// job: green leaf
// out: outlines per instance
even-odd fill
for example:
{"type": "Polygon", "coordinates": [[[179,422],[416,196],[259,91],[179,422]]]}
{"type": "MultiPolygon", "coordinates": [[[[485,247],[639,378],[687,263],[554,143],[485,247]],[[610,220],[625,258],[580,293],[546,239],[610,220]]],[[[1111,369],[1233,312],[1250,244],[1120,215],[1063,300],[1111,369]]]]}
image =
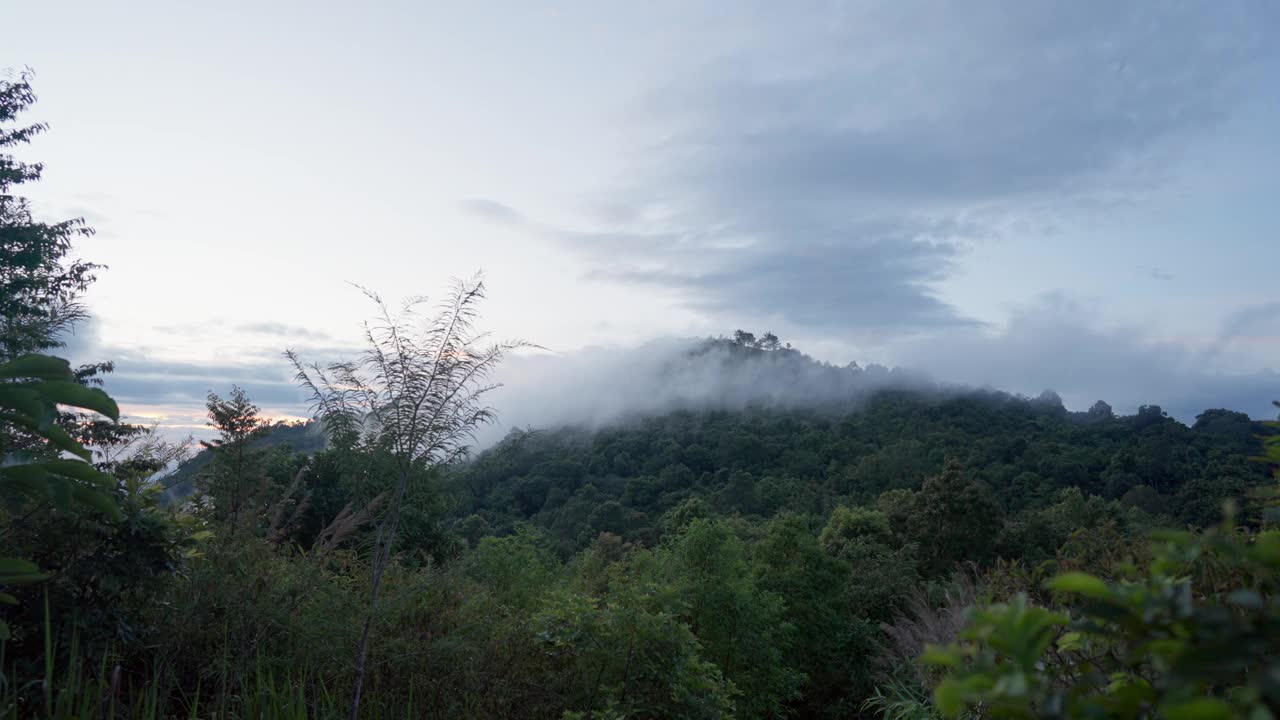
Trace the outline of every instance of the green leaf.
{"type": "Polygon", "coordinates": [[[40,464],[49,472],[71,478],[83,482],[107,488],[116,485],[113,477],[96,469],[88,463],[75,460],[64,459],[47,461],[40,464]]]}
{"type": "Polygon", "coordinates": [[[95,411],[114,420],[119,420],[119,407],[105,392],[98,388],[92,388],[73,382],[40,382],[31,387],[43,396],[59,404],[95,411]]]}
{"type": "Polygon", "coordinates": [[[120,510],[114,499],[102,492],[83,486],[77,485],[72,490],[72,498],[80,505],[98,510],[115,520],[119,520],[122,515],[120,510]]]}
{"type": "Polygon", "coordinates": [[[0,585],[16,585],[27,584],[43,580],[47,577],[39,572],[39,568],[31,562],[16,558],[0,558],[0,585]]]}
{"type": "Polygon", "coordinates": [[[1029,690],[1029,685],[1026,674],[1021,672],[1012,672],[1001,675],[994,686],[993,692],[999,696],[1003,696],[1019,698],[1026,696],[1029,690]]]}
{"type": "Polygon", "coordinates": [[[0,384],[0,408],[5,408],[23,419],[23,424],[39,432],[48,428],[57,417],[56,407],[52,400],[43,396],[31,385],[0,384]]]}
{"type": "Polygon", "coordinates": [[[102,490],[115,487],[114,477],[97,470],[87,463],[76,460],[63,459],[24,463],[0,468],[0,482],[15,485],[17,489],[34,498],[52,500],[61,510],[70,511],[74,503],[103,512],[117,520],[120,516],[120,511],[113,498],[102,490]]]}
{"type": "Polygon", "coordinates": [[[1274,716],[1267,707],[1261,704],[1257,704],[1252,708],[1247,716],[1248,720],[1274,720],[1274,716]]]}
{"type": "Polygon", "coordinates": [[[37,466],[29,464],[25,465],[0,467],[0,485],[7,486],[6,491],[21,493],[34,500],[40,502],[48,500],[49,488],[48,484],[49,474],[37,466]]]}
{"type": "Polygon", "coordinates": [[[1234,716],[1231,706],[1223,700],[1212,698],[1202,697],[1172,705],[1165,708],[1162,714],[1166,720],[1230,720],[1234,716]]]}
{"type": "Polygon", "coordinates": [[[8,574],[35,573],[39,572],[38,567],[33,563],[27,560],[16,558],[0,558],[0,574],[8,574]]]}
{"type": "Polygon", "coordinates": [[[1111,592],[1105,582],[1094,576],[1078,572],[1068,572],[1048,580],[1045,584],[1046,588],[1061,592],[1075,593],[1098,599],[1109,597],[1111,592]]]}
{"type": "Polygon", "coordinates": [[[920,658],[920,662],[930,665],[951,667],[960,664],[960,659],[959,654],[955,651],[949,648],[931,645],[928,645],[920,658]]]}
{"type": "Polygon", "coordinates": [[[73,438],[60,426],[51,423],[46,427],[42,428],[38,422],[26,416],[12,413],[0,413],[0,420],[7,421],[25,428],[46,438],[58,449],[72,453],[87,461],[92,459],[91,453],[73,438]]]}
{"type": "Polygon", "coordinates": [[[42,500],[47,493],[47,487],[45,483],[50,475],[41,462],[25,462],[0,467],[0,482],[16,484],[28,494],[38,496],[42,500]]]}
{"type": "Polygon", "coordinates": [[[43,434],[46,439],[58,449],[74,454],[86,461],[92,461],[92,453],[77,441],[59,425],[51,425],[43,434]]]}
{"type": "Polygon", "coordinates": [[[1083,635],[1079,632],[1067,632],[1062,635],[1057,642],[1059,649],[1065,651],[1075,650],[1081,647],[1083,643],[1083,635]]]}
{"type": "Polygon", "coordinates": [[[945,716],[954,718],[959,716],[965,708],[964,691],[960,684],[955,678],[948,677],[939,684],[934,693],[935,704],[940,712],[945,716]]]}
{"type": "Polygon", "coordinates": [[[72,490],[73,485],[65,478],[52,476],[47,479],[49,494],[55,507],[64,512],[71,512],[72,490]]]}
{"type": "Polygon", "coordinates": [[[0,603],[13,605],[19,604],[17,598],[12,595],[8,593],[0,592],[0,603]]]}
{"type": "Polygon", "coordinates": [[[35,354],[29,354],[0,365],[0,377],[5,379],[28,378],[46,380],[72,380],[74,376],[67,360],[55,357],[35,354]]]}
{"type": "Polygon", "coordinates": [[[1187,644],[1186,640],[1177,638],[1153,640],[1147,646],[1151,654],[1167,662],[1171,662],[1183,653],[1187,644]]]}

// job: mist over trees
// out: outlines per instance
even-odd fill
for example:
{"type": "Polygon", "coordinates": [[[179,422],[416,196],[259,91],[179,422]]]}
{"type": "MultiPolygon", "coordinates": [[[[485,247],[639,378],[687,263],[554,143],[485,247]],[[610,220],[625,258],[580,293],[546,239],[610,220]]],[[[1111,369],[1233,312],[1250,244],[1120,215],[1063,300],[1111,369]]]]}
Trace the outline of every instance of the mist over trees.
{"type": "Polygon", "coordinates": [[[509,429],[529,427],[549,428],[567,425],[596,429],[676,411],[742,410],[751,407],[804,409],[829,408],[845,413],[882,389],[911,388],[929,392],[946,392],[950,389],[917,372],[874,365],[863,368],[854,363],[838,366],[817,361],[775,337],[763,345],[752,334],[740,330],[731,337],[656,340],[627,349],[589,349],[566,355],[535,354],[512,358],[496,375],[504,384],[493,392],[493,402],[502,409],[498,422],[478,435],[481,448],[495,444],[509,429]]]}
{"type": "MultiPolygon", "coordinates": [[[[80,296],[102,268],[76,258],[73,241],[91,232],[81,220],[40,224],[16,187],[39,179],[41,168],[0,156],[0,718],[783,718],[1085,717],[1268,718],[1280,711],[1280,500],[1280,425],[1212,408],[1185,425],[1152,404],[1119,416],[1104,401],[1072,413],[1051,390],[1036,397],[940,387],[899,371],[818,363],[772,334],[741,331],[635,359],[643,374],[609,407],[592,398],[554,427],[510,431],[483,452],[471,452],[500,399],[491,374],[523,342],[493,342],[482,331],[480,279],[459,282],[433,311],[413,299],[396,312],[376,297],[362,355],[321,366],[289,352],[299,384],[314,395],[315,423],[273,423],[240,387],[209,389],[208,424],[217,435],[198,455],[128,422],[100,384],[110,362],[75,368],[53,355],[85,312],[80,296]],[[186,493],[164,492],[179,476],[186,493]]],[[[0,150],[29,142],[46,128],[13,123],[35,101],[28,74],[0,81],[0,150]]],[[[589,396],[607,389],[585,375],[574,390],[589,396]]]]}

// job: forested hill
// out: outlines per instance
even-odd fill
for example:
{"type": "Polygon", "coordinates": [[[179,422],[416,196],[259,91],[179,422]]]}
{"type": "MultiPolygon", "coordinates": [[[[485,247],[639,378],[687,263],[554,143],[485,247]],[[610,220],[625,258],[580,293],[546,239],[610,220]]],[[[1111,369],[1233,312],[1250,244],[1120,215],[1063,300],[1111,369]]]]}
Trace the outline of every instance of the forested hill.
{"type": "MultiPolygon", "coordinates": [[[[604,532],[645,547],[657,546],[679,508],[758,521],[793,512],[820,524],[840,505],[906,509],[927,478],[939,475],[949,461],[999,514],[990,525],[971,529],[990,542],[962,560],[1048,557],[1077,525],[1064,523],[1060,535],[1042,534],[1030,544],[1019,534],[1046,523],[1044,514],[1063,502],[1084,502],[1094,509],[1085,526],[1112,520],[1130,529],[1214,525],[1226,501],[1269,479],[1268,467],[1252,459],[1261,452],[1260,438],[1275,431],[1240,412],[1206,409],[1189,427],[1151,404],[1130,416],[1117,416],[1103,400],[1084,412],[1069,412],[1050,390],[1033,399],[996,391],[944,386],[900,369],[820,363],[767,333],[760,338],[739,330],[733,337],[709,339],[657,355],[635,373],[632,391],[651,400],[602,424],[587,419],[563,426],[514,431],[471,461],[448,469],[434,503],[449,510],[437,532],[452,532],[474,546],[481,537],[510,535],[526,524],[543,529],[564,557],[582,549],[604,532]]],[[[249,441],[250,447],[273,450],[284,483],[301,458],[324,449],[323,434],[314,423],[271,426],[249,441]]],[[[164,480],[174,498],[185,496],[213,456],[208,448],[164,480]]]]}
{"type": "Polygon", "coordinates": [[[1121,522],[1208,526],[1220,520],[1222,502],[1267,479],[1266,467],[1247,459],[1259,453],[1258,436],[1269,430],[1243,413],[1208,409],[1189,427],[1149,405],[1132,416],[1117,416],[1101,401],[1087,413],[1068,413],[1051,393],[1032,400],[995,392],[941,393],[885,389],[839,414],[829,405],[819,410],[756,407],[735,411],[678,411],[593,432],[580,429],[514,433],[454,475],[452,487],[464,535],[505,534],[527,520],[549,531],[563,553],[582,548],[603,531],[652,546],[663,531],[666,515],[692,500],[714,513],[766,518],[788,511],[823,519],[836,506],[903,503],[950,459],[988,495],[1001,520],[974,533],[991,542],[979,554],[1049,554],[1062,538],[1042,537],[1033,548],[1013,547],[1018,535],[1042,525],[1042,515],[1058,503],[1090,497],[1098,512],[1121,522]]]}
{"type": "MultiPolygon", "coordinates": [[[[768,332],[760,340],[741,330],[733,338],[664,338],[624,349],[591,349],[565,357],[524,357],[511,371],[498,374],[507,385],[489,398],[506,427],[532,426],[547,429],[569,424],[600,429],[633,418],[661,415],[674,410],[732,410],[758,406],[777,408],[825,408],[844,413],[879,390],[888,388],[939,389],[936,383],[918,373],[875,365],[860,367],[855,363],[835,365],[817,361],[794,348],[781,344],[768,332]]],[[[501,439],[500,431],[484,431],[484,445],[501,439]]]]}
{"type": "MultiPolygon", "coordinates": [[[[599,717],[899,717],[892,705],[931,718],[934,677],[919,671],[924,645],[956,640],[970,604],[1028,596],[1048,605],[1044,582],[1060,572],[1082,572],[1113,581],[1138,567],[1157,567],[1147,543],[1153,529],[1215,526],[1229,500],[1244,528],[1262,528],[1262,509],[1249,492],[1269,481],[1275,466],[1255,460],[1272,428],[1235,411],[1207,410],[1188,426],[1151,405],[1121,417],[1100,401],[1087,412],[1069,412],[1052,392],[1030,399],[999,392],[946,388],[882,368],[825,365],[769,340],[713,340],[661,358],[635,377],[636,385],[667,383],[666,395],[609,421],[515,432],[467,462],[423,468],[406,484],[379,643],[386,663],[375,666],[381,708],[424,702],[442,716],[584,718],[573,708],[619,710],[599,717]]],[[[342,568],[357,562],[382,530],[371,521],[390,487],[383,444],[354,449],[338,440],[312,452],[246,435],[236,446],[225,431],[207,467],[193,471],[211,513],[243,487],[252,526],[205,546],[211,558],[183,613],[184,625],[211,634],[187,643],[216,648],[228,616],[244,626],[233,636],[258,638],[266,628],[280,668],[326,667],[327,678],[347,678],[351,668],[329,641],[300,646],[297,638],[358,628],[360,586],[342,568]]],[[[200,668],[213,650],[185,654],[200,668]]]]}
{"type": "MultiPolygon", "coordinates": [[[[324,449],[326,442],[319,425],[314,422],[278,422],[253,438],[249,445],[255,449],[278,448],[287,452],[310,454],[324,449]]],[[[160,481],[166,491],[166,497],[173,500],[189,496],[194,490],[194,481],[202,470],[206,469],[213,460],[213,449],[206,447],[183,463],[174,471],[163,476],[160,481]]]]}

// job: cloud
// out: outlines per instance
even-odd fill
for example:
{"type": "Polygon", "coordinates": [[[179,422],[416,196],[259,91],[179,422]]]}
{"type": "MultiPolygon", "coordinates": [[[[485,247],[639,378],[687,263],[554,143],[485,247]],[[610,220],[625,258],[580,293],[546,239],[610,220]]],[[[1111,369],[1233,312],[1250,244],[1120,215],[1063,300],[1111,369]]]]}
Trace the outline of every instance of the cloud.
{"type": "MultiPolygon", "coordinates": [[[[234,384],[242,387],[256,404],[275,415],[299,415],[307,413],[307,397],[295,383],[288,363],[278,351],[257,355],[248,352],[244,361],[200,363],[156,359],[158,353],[146,349],[114,347],[103,343],[97,321],[92,318],[81,323],[65,339],[67,344],[61,351],[74,365],[111,361],[115,370],[103,377],[105,390],[123,406],[137,408],[164,406],[164,416],[203,416],[207,392],[212,391],[225,395],[234,384]]],[[[336,348],[319,348],[307,347],[304,354],[321,358],[338,357],[336,348]]]]}
{"type": "MultiPolygon", "coordinates": [[[[755,403],[776,407],[835,407],[842,411],[854,410],[868,394],[887,387],[946,392],[985,387],[1034,397],[1047,389],[1057,392],[1070,410],[1084,411],[1101,398],[1123,414],[1134,414],[1141,405],[1157,405],[1187,424],[1208,408],[1226,408],[1245,412],[1256,418],[1275,418],[1274,400],[1280,400],[1280,374],[1276,368],[1234,373],[1212,364],[1194,344],[1157,339],[1137,326],[1102,327],[1094,313],[1063,294],[1049,294],[1015,312],[1006,327],[958,326],[928,334],[896,339],[877,351],[899,367],[893,371],[874,364],[858,370],[839,364],[818,364],[779,354],[741,355],[691,339],[662,339],[627,347],[593,347],[570,353],[511,357],[499,368],[498,380],[505,384],[487,398],[498,411],[498,424],[482,429],[478,445],[487,447],[515,427],[554,428],[565,425],[597,428],[638,416],[652,416],[676,410],[738,409],[755,403]]],[[[1255,318],[1280,307],[1247,308],[1224,323],[1224,337],[1243,325],[1240,318],[1255,318]]]]}
{"type": "Polygon", "coordinates": [[[498,412],[498,423],[482,429],[477,442],[482,447],[497,441],[512,427],[554,428],[565,424],[594,429],[637,416],[650,416],[678,410],[741,409],[750,405],[786,408],[835,406],[844,410],[856,407],[868,394],[886,387],[934,387],[929,379],[916,373],[873,366],[865,368],[818,363],[797,354],[732,351],[723,343],[710,345],[701,339],[664,338],[629,347],[592,347],[569,353],[515,356],[506,360],[496,375],[502,386],[485,398],[498,412]]]}
{"type": "Polygon", "coordinates": [[[225,395],[234,384],[243,388],[252,400],[261,406],[286,407],[301,412],[306,408],[306,396],[293,381],[286,361],[252,364],[201,364],[155,361],[123,355],[115,359],[115,371],[105,379],[105,389],[120,402],[203,407],[206,395],[210,390],[225,395]]]}
{"type": "Polygon", "coordinates": [[[74,364],[86,364],[103,360],[98,354],[102,344],[100,328],[97,321],[90,317],[78,323],[67,332],[60,336],[63,346],[54,353],[65,357],[74,364]]]}
{"type": "Polygon", "coordinates": [[[160,334],[194,337],[206,337],[212,329],[222,329],[227,323],[221,319],[210,319],[195,323],[164,325],[155,325],[150,328],[160,334]]]}
{"type": "MultiPolygon", "coordinates": [[[[1259,3],[1160,3],[1127,8],[1101,4],[888,2],[840,4],[833,12],[798,12],[793,7],[758,3],[733,14],[718,61],[688,68],[683,76],[638,102],[640,146],[626,175],[598,198],[599,211],[584,216],[580,228],[535,229],[557,237],[594,263],[593,277],[663,289],[694,309],[716,316],[769,313],[795,325],[822,330],[911,331],[973,322],[936,293],[970,245],[1015,233],[1046,236],[1062,219],[1127,203],[1161,182],[1185,143],[1221,122],[1246,94],[1251,72],[1273,51],[1276,10],[1259,3]]],[[[496,222],[532,227],[519,212],[492,200],[479,200],[470,209],[496,222]]]]}
{"type": "MultiPolygon", "coordinates": [[[[1275,368],[1249,372],[1230,372],[1209,361],[1213,360],[1192,343],[1163,341],[1135,326],[1104,327],[1098,317],[1062,295],[1049,295],[1015,312],[1006,326],[1000,330],[957,328],[926,337],[904,339],[889,345],[888,352],[894,362],[923,371],[946,381],[1032,394],[1047,388],[1057,391],[1071,409],[1083,409],[1097,399],[1105,400],[1121,412],[1132,412],[1145,403],[1157,405],[1186,422],[1205,409],[1222,407],[1243,411],[1260,418],[1275,416],[1272,400],[1280,400],[1280,375],[1275,368]]],[[[1227,335],[1234,322],[1227,320],[1227,335]]]]}
{"type": "Polygon", "coordinates": [[[1137,269],[1151,279],[1159,281],[1170,281],[1174,280],[1174,275],[1156,266],[1144,266],[1137,269]]]}
{"type": "Polygon", "coordinates": [[[521,213],[506,205],[493,200],[481,198],[474,198],[463,201],[460,205],[463,211],[475,217],[499,224],[512,225],[525,225],[528,221],[521,213]]]}
{"type": "Polygon", "coordinates": [[[1227,354],[1249,356],[1255,353],[1272,360],[1280,355],[1280,302],[1269,302],[1246,306],[1228,314],[1214,340],[1202,355],[1202,361],[1211,362],[1227,354]]]}
{"type": "MultiPolygon", "coordinates": [[[[739,409],[753,403],[785,408],[836,405],[843,410],[853,409],[871,392],[887,387],[920,388],[987,387],[1034,396],[1046,388],[1057,391],[1070,409],[1083,410],[1100,398],[1125,414],[1144,404],[1157,404],[1186,423],[1207,408],[1227,407],[1264,419],[1275,416],[1270,401],[1280,399],[1280,374],[1274,369],[1234,373],[1221,368],[1243,340],[1270,340],[1272,350],[1280,348],[1279,303],[1245,307],[1227,317],[1218,336],[1208,341],[1213,354],[1191,343],[1161,340],[1134,326],[1105,327],[1091,310],[1059,292],[1015,311],[1004,328],[973,325],[941,328],[927,334],[892,339],[875,352],[904,369],[892,370],[873,365],[862,368],[804,362],[776,354],[740,356],[693,339],[660,339],[629,347],[594,347],[563,354],[515,355],[501,365],[496,379],[504,385],[486,398],[499,412],[499,423],[481,429],[478,446],[491,445],[513,427],[545,428],[569,425],[597,428],[635,416],[654,415],[680,409],[739,409]]],[[[282,358],[265,357],[255,361],[206,365],[152,360],[144,356],[94,346],[92,324],[77,337],[89,359],[116,357],[116,372],[107,377],[106,388],[135,419],[160,418],[168,432],[208,434],[201,428],[205,395],[210,390],[225,394],[233,384],[241,385],[268,416],[307,416],[308,403],[282,358]]]]}
{"type": "Polygon", "coordinates": [[[275,321],[262,321],[229,326],[225,320],[214,319],[190,324],[166,325],[152,326],[154,331],[168,335],[188,337],[207,337],[211,330],[217,329],[225,333],[271,336],[275,337],[324,342],[333,342],[333,337],[329,334],[304,327],[275,321]]]}
{"type": "Polygon", "coordinates": [[[324,341],[332,341],[333,337],[326,333],[312,330],[299,326],[295,326],[277,322],[259,322],[255,323],[243,324],[234,327],[237,332],[324,341]]]}
{"type": "Polygon", "coordinates": [[[687,293],[689,306],[714,316],[766,317],[782,314],[791,322],[811,327],[857,327],[867,329],[900,329],[906,326],[928,326],[972,323],[925,290],[925,283],[941,274],[956,250],[948,243],[897,242],[882,238],[864,245],[844,246],[835,243],[792,247],[785,255],[759,250],[709,250],[699,254],[706,260],[668,269],[648,270],[630,269],[598,271],[600,276],[620,281],[663,286],[687,293]]]}

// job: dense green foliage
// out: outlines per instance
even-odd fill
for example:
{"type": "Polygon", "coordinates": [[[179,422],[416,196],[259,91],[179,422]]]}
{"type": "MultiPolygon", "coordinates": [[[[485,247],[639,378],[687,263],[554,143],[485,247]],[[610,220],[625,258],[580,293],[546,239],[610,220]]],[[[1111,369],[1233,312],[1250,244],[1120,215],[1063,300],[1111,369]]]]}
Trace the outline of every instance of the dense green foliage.
{"type": "Polygon", "coordinates": [[[1150,406],[1131,417],[1066,412],[1061,405],[991,393],[934,394],[885,390],[862,406],[839,413],[813,411],[679,412],[597,432],[516,433],[456,476],[452,488],[459,501],[462,534],[481,532],[508,533],[521,522],[532,522],[553,536],[562,555],[579,550],[604,531],[650,545],[663,534],[663,516],[693,498],[719,513],[761,520],[787,512],[824,518],[839,506],[863,506],[884,512],[899,541],[921,543],[921,569],[931,575],[946,573],[957,560],[985,562],[998,555],[1037,563],[1050,558],[1073,530],[1113,523],[1127,530],[1155,524],[1206,527],[1218,523],[1223,500],[1236,497],[1265,478],[1263,467],[1247,459],[1261,451],[1256,437],[1265,427],[1240,413],[1211,409],[1189,428],[1150,406]]]}
{"type": "Polygon", "coordinates": [[[1267,718],[1280,708],[1280,532],[1246,533],[1229,526],[1201,537],[1173,533],[1157,546],[1154,561],[1143,571],[1130,567],[1122,580],[1111,584],[1085,573],[1063,573],[1046,584],[1049,589],[1081,600],[1064,612],[1029,604],[1026,595],[1018,595],[1012,602],[977,611],[956,645],[928,650],[925,660],[954,670],[936,689],[937,707],[953,717],[968,709],[990,717],[1228,718],[1233,717],[1267,718]]]}
{"type": "MultiPolygon", "coordinates": [[[[467,329],[482,286],[467,283],[422,334],[405,333],[389,313],[374,324],[365,358],[322,368],[296,364],[300,381],[316,394],[320,423],[273,425],[239,389],[208,396],[209,424],[219,437],[170,476],[184,452],[143,429],[117,423],[118,410],[97,385],[108,364],[80,368],[28,351],[57,349],[93,268],[69,256],[80,223],[40,226],[9,186],[39,177],[39,169],[0,155],[0,282],[10,284],[0,308],[0,545],[4,635],[0,640],[0,717],[378,718],[421,717],[620,718],[932,717],[940,713],[1008,716],[1273,717],[1276,710],[1276,510],[1270,477],[1280,463],[1280,434],[1240,413],[1209,409],[1188,427],[1152,406],[1119,418],[1102,402],[1086,413],[1069,413],[1051,392],[1033,400],[998,393],[883,388],[817,403],[671,411],[602,428],[517,432],[472,460],[465,455],[472,428],[489,418],[480,381],[509,345],[480,349],[467,329]],[[1152,550],[1147,539],[1160,529],[1180,530],[1152,550]],[[1224,507],[1234,508],[1230,528],[1216,531],[1224,507]]],[[[766,361],[785,377],[852,378],[852,370],[820,366],[772,335],[741,332],[707,344],[741,364],[766,361]]],[[[25,79],[0,84],[0,122],[10,121],[34,99],[25,79]]],[[[43,127],[0,133],[0,147],[26,141],[43,127]]]]}
{"type": "MultiPolygon", "coordinates": [[[[1262,502],[1244,493],[1266,482],[1266,464],[1251,461],[1265,427],[1233,413],[1209,412],[1190,428],[1148,410],[1145,416],[1088,420],[1032,401],[995,395],[936,396],[894,392],[839,416],[797,411],[678,413],[592,434],[577,430],[514,435],[475,460],[416,480],[373,629],[365,716],[401,716],[406,707],[466,716],[771,717],[786,715],[845,717],[875,714],[874,699],[892,691],[925,698],[934,679],[914,666],[925,643],[952,640],[944,615],[959,572],[978,581],[965,603],[1028,592],[1048,604],[1038,584],[1060,571],[1086,571],[1118,579],[1127,560],[1141,562],[1148,529],[1196,525],[1205,506],[1234,498],[1255,527],[1262,502]],[[914,644],[894,642],[903,623],[931,624],[914,644]],[[606,469],[623,454],[636,458],[630,478],[606,469]],[[736,459],[746,447],[766,447],[753,464],[736,459]],[[1207,499],[1185,487],[1222,488],[1207,499]],[[1134,485],[1108,479],[1129,468],[1134,485]],[[1063,453],[1081,468],[1060,472],[1063,453]],[[908,453],[917,442],[940,453],[908,453]],[[536,510],[519,498],[543,497],[536,510]]],[[[264,442],[237,459],[230,434],[196,475],[198,491],[185,504],[151,512],[174,539],[212,531],[142,606],[129,606],[130,622],[146,629],[147,650],[80,640],[87,667],[108,655],[143,688],[159,681],[172,713],[186,706],[198,687],[209,711],[242,714],[241,699],[267,681],[302,687],[311,712],[341,714],[368,586],[368,541],[391,475],[374,454],[337,446],[307,454],[264,442]],[[238,521],[228,516],[226,500],[245,489],[238,521]],[[258,480],[237,486],[223,480],[230,471],[258,480]]],[[[254,419],[213,414],[220,428],[253,426],[254,419]]]]}

